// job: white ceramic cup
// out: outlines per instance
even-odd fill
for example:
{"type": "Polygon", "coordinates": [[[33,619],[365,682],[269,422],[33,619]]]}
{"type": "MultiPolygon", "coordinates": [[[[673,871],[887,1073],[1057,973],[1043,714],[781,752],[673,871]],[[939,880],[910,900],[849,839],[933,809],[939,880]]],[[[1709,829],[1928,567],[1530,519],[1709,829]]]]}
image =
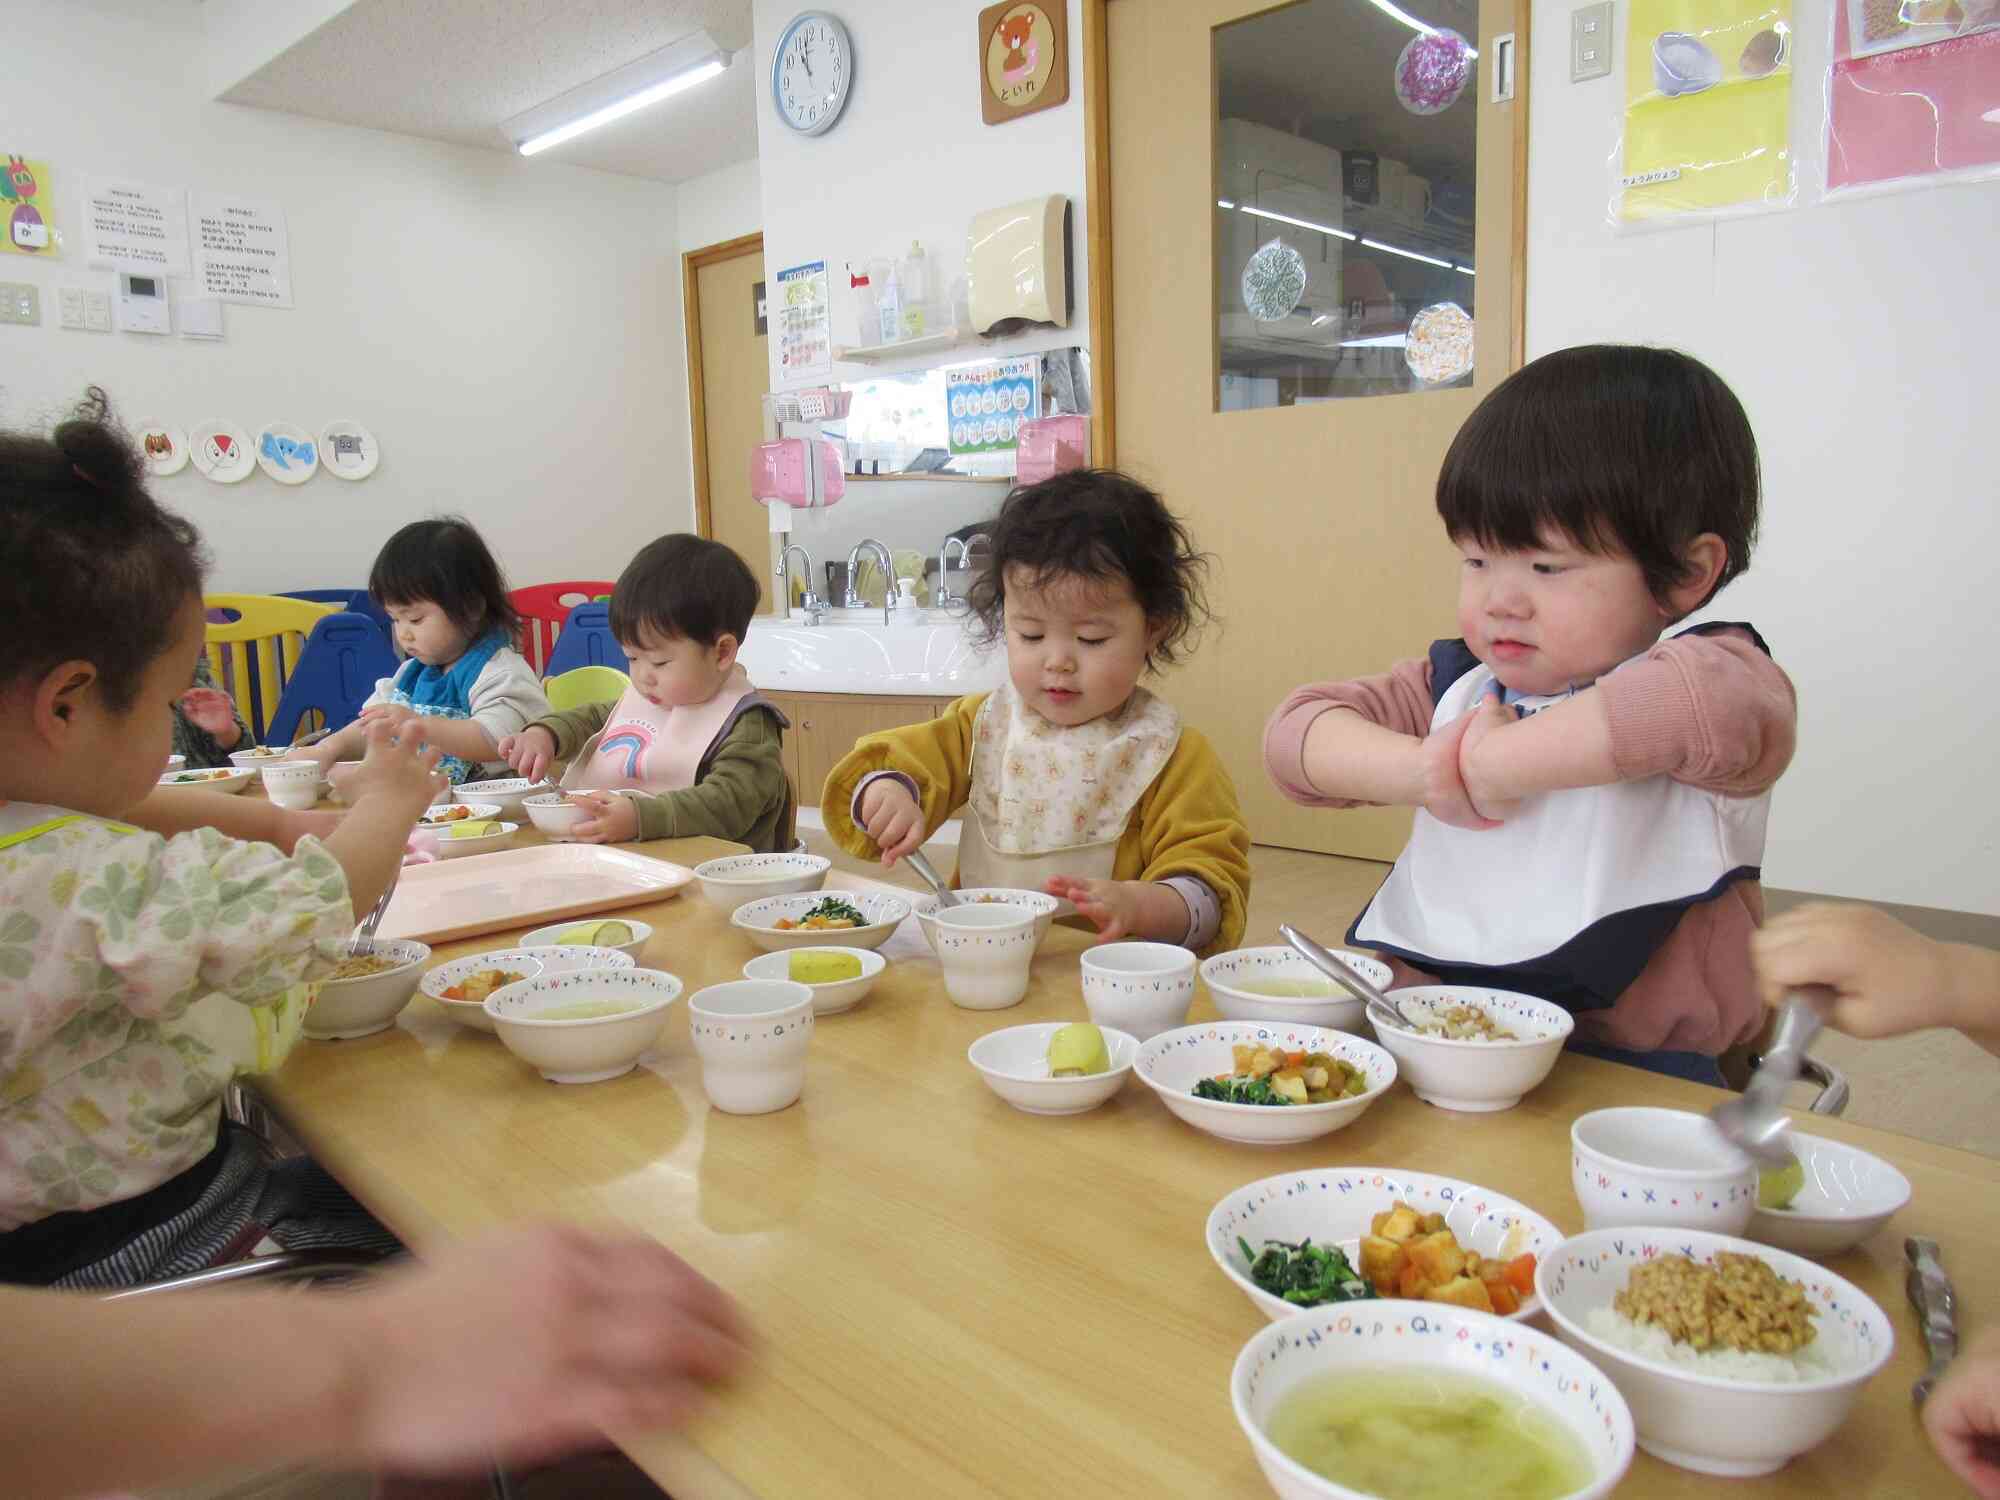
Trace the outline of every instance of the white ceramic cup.
{"type": "Polygon", "coordinates": [[[805,984],[775,980],[741,980],[711,986],[697,992],[690,1001],[690,1034],[702,1068],[703,1086],[715,1108],[734,1114],[760,1114],[784,1109],[800,1097],[804,1084],[808,1047],[814,1027],[813,991],[805,984]]]}
{"type": "Polygon", "coordinates": [[[1132,941],[1108,943],[1087,950],[1081,955],[1082,989],[1088,1014],[1093,1022],[1129,1033],[1142,1042],[1185,1023],[1195,991],[1196,957],[1190,950],[1166,943],[1132,941]]]}
{"type": "Polygon", "coordinates": [[[939,910],[931,920],[930,928],[949,997],[960,1008],[992,1011],[1018,1004],[1025,996],[1037,943],[1038,913],[1029,908],[1001,903],[970,903],[939,910]]]}
{"type": "Polygon", "coordinates": [[[1757,1186],[1756,1163],[1724,1139],[1705,1115],[1659,1108],[1623,1107],[1589,1112],[1577,1118],[1571,1127],[1573,1187],[1589,1230],[1636,1226],[1701,1229],[1724,1235],[1742,1235],[1755,1209],[1757,1186]]]}
{"type": "Polygon", "coordinates": [[[308,810],[317,804],[322,773],[317,763],[285,761],[263,766],[259,772],[269,800],[278,807],[291,810],[308,810]]]}

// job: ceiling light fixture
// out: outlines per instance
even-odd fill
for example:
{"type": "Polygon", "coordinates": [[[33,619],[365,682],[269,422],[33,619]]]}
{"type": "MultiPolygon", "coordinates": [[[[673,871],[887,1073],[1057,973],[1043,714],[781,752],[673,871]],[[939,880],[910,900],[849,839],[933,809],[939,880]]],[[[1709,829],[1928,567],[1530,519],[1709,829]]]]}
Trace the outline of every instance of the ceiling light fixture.
{"type": "Polygon", "coordinates": [[[1259,208],[1246,204],[1239,204],[1240,211],[1253,216],[1295,226],[1350,241],[1358,239],[1355,234],[1315,222],[1259,208]]]}
{"type": "Polygon", "coordinates": [[[1343,348],[1407,348],[1407,332],[1344,341],[1339,345],[1343,348]]]}
{"type": "MultiPolygon", "coordinates": [[[[1439,29],[1414,17],[1400,8],[1390,0],[1370,0],[1378,9],[1403,24],[1425,35],[1434,35],[1439,29]]],[[[1479,56],[1476,49],[1468,45],[1466,49],[1468,55],[1475,59],[1479,56]]]]}
{"type": "Polygon", "coordinates": [[[1371,239],[1363,238],[1359,243],[1364,247],[1383,251],[1445,269],[1452,269],[1452,262],[1391,245],[1371,239]]]}
{"type": "Polygon", "coordinates": [[[716,45],[706,32],[698,32],[506,121],[501,128],[522,156],[532,156],[719,76],[730,64],[732,54],[716,45]]]}

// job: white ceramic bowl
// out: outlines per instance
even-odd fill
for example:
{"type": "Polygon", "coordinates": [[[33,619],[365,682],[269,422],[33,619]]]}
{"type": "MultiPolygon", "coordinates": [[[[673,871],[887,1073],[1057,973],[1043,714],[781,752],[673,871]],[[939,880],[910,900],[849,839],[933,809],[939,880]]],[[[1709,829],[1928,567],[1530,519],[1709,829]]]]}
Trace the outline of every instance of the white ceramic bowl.
{"type": "Polygon", "coordinates": [[[1561,1423],[1580,1440],[1591,1462],[1591,1482],[1563,1500],[1599,1500],[1612,1492],[1632,1462],[1634,1443],[1633,1413],[1616,1388],[1575,1351],[1529,1324],[1441,1304],[1389,1301],[1314,1308],[1305,1316],[1272,1322],[1252,1337],[1237,1357],[1231,1375],[1231,1405],[1267,1479],[1281,1500],[1368,1500],[1368,1495],[1321,1477],[1284,1455],[1266,1435],[1272,1414],[1287,1394],[1302,1382],[1350,1369],[1360,1373],[1381,1368],[1446,1371],[1501,1383],[1561,1423]]]}
{"type": "Polygon", "coordinates": [[[307,1012],[301,1031],[305,1037],[321,1040],[340,1040],[365,1036],[388,1028],[408,1003],[418,986],[421,967],[431,954],[428,945],[411,940],[376,940],[370,942],[370,953],[395,959],[397,967],[350,980],[321,980],[318,994],[307,1012]]]}
{"type": "Polygon", "coordinates": [[[832,945],[819,945],[766,953],[746,963],[741,970],[745,979],[804,983],[812,993],[814,1014],[821,1016],[840,1013],[852,1009],[868,994],[887,967],[887,961],[876,951],[832,945]],[[827,953],[848,955],[861,962],[861,975],[850,979],[813,983],[790,980],[789,966],[792,956],[800,953],[827,953]]]}
{"type": "Polygon", "coordinates": [[[883,892],[810,892],[762,898],[739,906],[730,916],[730,924],[748,936],[759,948],[770,951],[830,944],[875,949],[884,944],[910,912],[909,901],[883,892]],[[774,924],[783,919],[799,920],[826,895],[837,895],[862,912],[869,921],[862,928],[779,930],[774,924]]]}
{"type": "Polygon", "coordinates": [[[158,784],[162,789],[183,789],[200,788],[208,791],[234,794],[241,793],[256,776],[257,772],[240,768],[198,768],[165,773],[160,776],[158,784]]]}
{"type": "Polygon", "coordinates": [[[579,945],[521,946],[491,951],[447,962],[423,974],[418,991],[436,1002],[450,1019],[471,1029],[491,1034],[496,1030],[481,1001],[446,1000],[441,991],[480,969],[500,968],[533,977],[577,970],[635,967],[633,957],[614,949],[579,945]]]}
{"type": "Polygon", "coordinates": [[[1682,1227],[1724,1234],[1742,1234],[1755,1207],[1757,1174],[1754,1162],[1723,1139],[1705,1115],[1650,1107],[1624,1107],[1590,1111],[1571,1124],[1572,1183],[1589,1230],[1628,1226],[1682,1227]]]}
{"type": "Polygon", "coordinates": [[[162,774],[167,774],[185,769],[187,762],[186,755],[178,753],[170,753],[166,758],[162,774]]]}
{"type": "Polygon", "coordinates": [[[799,852],[727,856],[702,862],[693,869],[708,903],[726,918],[746,903],[774,896],[821,891],[831,866],[831,859],[799,852]]]}
{"type": "Polygon", "coordinates": [[[982,903],[957,906],[940,911],[931,917],[932,938],[949,1000],[962,1009],[994,1010],[1010,1007],[1025,998],[1037,945],[1035,913],[1028,908],[1004,904],[982,903]]]}
{"type": "Polygon", "coordinates": [[[323,778],[319,765],[313,762],[280,761],[266,761],[257,771],[268,799],[277,807],[292,810],[307,810],[317,805],[323,778]]]}
{"type": "Polygon", "coordinates": [[[239,768],[258,770],[266,766],[291,760],[293,754],[292,747],[254,746],[250,748],[230,752],[229,757],[232,764],[239,768]]]}
{"type": "Polygon", "coordinates": [[[1484,1042],[1445,1039],[1369,1022],[1377,1040],[1395,1056],[1400,1070],[1419,1097],[1439,1107],[1467,1113],[1506,1110],[1543,1081],[1554,1066],[1574,1026],[1574,1018],[1559,1005],[1531,996],[1459,986],[1421,986],[1395,990],[1391,996],[1413,1016],[1442,1016],[1454,1005],[1474,1003],[1521,1040],[1484,1042]]]}
{"type": "Polygon", "coordinates": [[[523,935],[518,946],[524,948],[557,947],[600,952],[613,952],[629,957],[636,965],[654,930],[650,924],[614,913],[607,916],[581,917],[531,930],[523,935]],[[620,921],[630,927],[635,935],[625,943],[611,944],[598,943],[591,945],[565,944],[558,941],[562,933],[603,921],[620,921]]]}
{"type": "Polygon", "coordinates": [[[1805,1184],[1786,1210],[1753,1207],[1747,1237],[1799,1254],[1824,1257],[1841,1253],[1872,1237],[1911,1197],[1910,1181],[1890,1163],[1850,1145],[1793,1132],[1787,1141],[1805,1171],[1805,1184]]]}
{"type": "Polygon", "coordinates": [[[591,808],[570,801],[564,792],[538,793],[523,798],[520,805],[534,826],[549,836],[552,841],[565,842],[570,840],[574,826],[595,816],[591,808]]]}
{"type": "MultiPolygon", "coordinates": [[[[1058,898],[1034,890],[1007,888],[966,888],[953,892],[962,905],[1000,904],[1023,907],[1036,914],[1035,932],[1037,947],[1045,941],[1063,904],[1058,898]]],[[[934,919],[941,905],[935,894],[918,899],[914,904],[914,910],[927,941],[936,952],[934,919]]]]}
{"type": "Polygon", "coordinates": [[[1863,1292],[1808,1259],[1733,1237],[1687,1229],[1622,1229],[1591,1231],[1570,1239],[1537,1266],[1537,1288],[1557,1333],[1607,1375],[1630,1404],[1641,1447],[1668,1462],[1704,1473],[1732,1476],[1763,1475],[1816,1446],[1840,1426],[1866,1381],[1888,1361],[1895,1336],[1888,1318],[1863,1292]],[[1678,1253],[1709,1262],[1718,1250],[1749,1254],[1767,1263],[1778,1275],[1806,1286],[1817,1334],[1839,1366],[1839,1374],[1795,1383],[1775,1384],[1698,1373],[1692,1367],[1643,1356],[1608,1343],[1590,1328],[1593,1311],[1610,1306],[1636,1263],[1678,1253]]]}
{"type": "MultiPolygon", "coordinates": [[[[1333,1028],[1366,1035],[1363,1018],[1364,1003],[1347,993],[1288,945],[1244,948],[1214,955],[1200,963],[1200,974],[1219,1013],[1225,1018],[1270,1023],[1288,1022],[1333,1028]],[[1328,990],[1326,998],[1261,995],[1243,989],[1243,984],[1276,980],[1309,982],[1328,990]]],[[[1333,956],[1381,989],[1386,989],[1393,977],[1389,966],[1363,954],[1336,948],[1333,956]]]]}
{"type": "MultiPolygon", "coordinates": [[[[1312,1311],[1268,1293],[1251,1280],[1238,1243],[1239,1237],[1260,1253],[1268,1239],[1296,1244],[1305,1239],[1343,1249],[1355,1271],[1360,1272],[1359,1240],[1370,1233],[1373,1217],[1402,1201],[1424,1214],[1441,1213],[1460,1245],[1488,1259],[1510,1259],[1525,1252],[1535,1254],[1538,1265],[1565,1237],[1550,1220],[1502,1194],[1452,1178],[1394,1168],[1356,1166],[1319,1169],[1270,1177],[1241,1187],[1219,1201],[1208,1218],[1206,1237],[1209,1252],[1221,1270],[1261,1312],[1274,1321],[1312,1311]]],[[[1529,1295],[1510,1318],[1519,1322],[1540,1312],[1539,1298],[1529,1295]]]]}
{"type": "Polygon", "coordinates": [[[1093,1022],[1128,1032],[1143,1042],[1165,1031],[1184,1025],[1193,999],[1196,969],[1195,955],[1185,948],[1165,943],[1130,941],[1101,944],[1085,950],[1080,956],[1081,986],[1086,1008],[1093,1022]]]}
{"type": "Polygon", "coordinates": [[[452,788],[451,800],[457,802],[495,804],[506,814],[518,817],[521,804],[531,795],[553,792],[557,789],[545,780],[531,782],[523,778],[506,778],[464,783],[452,788]]]}
{"type": "Polygon", "coordinates": [[[441,831],[447,831],[453,822],[499,819],[503,810],[500,805],[493,803],[462,803],[446,802],[429,807],[418,821],[417,827],[441,831]],[[465,809],[466,815],[463,819],[441,819],[436,815],[454,808],[465,809]]]}
{"type": "Polygon", "coordinates": [[[1169,1110],[1188,1123],[1219,1138],[1245,1144],[1293,1144],[1323,1136],[1352,1123],[1392,1086],[1397,1075],[1395,1060],[1379,1046],[1348,1033],[1322,1028],[1225,1021],[1197,1025],[1163,1033],[1142,1044],[1136,1066],[1137,1076],[1158,1094],[1169,1110]],[[1288,1051],[1323,1052],[1361,1069],[1369,1084],[1362,1096],[1320,1104],[1273,1106],[1241,1104],[1196,1098],[1191,1091],[1200,1079],[1233,1073],[1233,1045],[1264,1045],[1288,1051]]]}
{"type": "Polygon", "coordinates": [[[811,990],[805,985],[782,980],[739,980],[711,986],[695,993],[690,1002],[690,1036],[702,1067],[703,1087],[715,1108],[734,1114],[763,1114],[786,1108],[800,1097],[805,1077],[807,1055],[815,1021],[811,990]]]}
{"type": "Polygon", "coordinates": [[[683,990],[678,977],[655,970],[615,967],[548,973],[507,986],[487,998],[485,1009],[504,1045],[552,1083],[590,1083],[614,1078],[628,1071],[658,1041],[667,1021],[668,1008],[683,990]],[[586,1018],[550,1018],[546,1012],[601,999],[631,1007],[617,1014],[586,1018]]]}
{"type": "Polygon", "coordinates": [[[1032,1023],[990,1032],[976,1040],[968,1049],[968,1060],[995,1094],[1017,1109],[1030,1114],[1056,1116],[1079,1114],[1097,1107],[1122,1089],[1137,1057],[1139,1042],[1128,1034],[1112,1028],[1102,1028],[1111,1067],[1102,1074],[1057,1078],[1050,1075],[1046,1057],[1050,1040],[1066,1023],[1032,1023]]]}
{"type": "Polygon", "coordinates": [[[508,847],[514,840],[520,829],[519,823],[502,820],[493,832],[473,837],[455,837],[450,827],[434,830],[439,858],[452,858],[494,851],[508,847]]]}

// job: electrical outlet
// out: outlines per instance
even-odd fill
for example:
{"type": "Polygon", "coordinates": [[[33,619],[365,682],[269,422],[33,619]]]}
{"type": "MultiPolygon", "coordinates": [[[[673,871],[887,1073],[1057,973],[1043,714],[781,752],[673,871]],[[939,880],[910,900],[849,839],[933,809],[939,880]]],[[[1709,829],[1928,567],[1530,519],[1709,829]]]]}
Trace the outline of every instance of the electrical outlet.
{"type": "Polygon", "coordinates": [[[39,291],[35,285],[26,283],[0,283],[0,323],[39,325],[41,321],[39,291]]]}
{"type": "Polygon", "coordinates": [[[1612,70],[1612,0],[1598,0],[1598,2],[1573,9],[1571,17],[1571,82],[1581,82],[1609,75],[1612,70]]]}

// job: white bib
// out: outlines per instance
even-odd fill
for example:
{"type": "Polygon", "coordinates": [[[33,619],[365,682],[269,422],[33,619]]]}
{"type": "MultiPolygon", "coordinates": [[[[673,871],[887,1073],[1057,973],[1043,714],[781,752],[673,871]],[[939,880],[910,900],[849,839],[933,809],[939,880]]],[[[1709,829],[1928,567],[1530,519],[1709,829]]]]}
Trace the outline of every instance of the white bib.
{"type": "MultiPolygon", "coordinates": [[[[1524,963],[1551,953],[1604,919],[1646,907],[1693,904],[1714,892],[1734,872],[1761,866],[1770,794],[1735,799],[1658,775],[1599,787],[1567,789],[1527,798],[1499,828],[1477,831],[1451,827],[1418,809],[1409,844],[1352,931],[1355,942],[1396,951],[1414,963],[1495,967],[1524,963]]],[[[1433,730],[1470,712],[1496,681],[1483,664],[1470,670],[1444,691],[1433,714],[1433,730]]],[[[1553,697],[1522,701],[1530,711],[1561,700],[1553,697]]]]}
{"type": "Polygon", "coordinates": [[[745,671],[739,663],[714,696],[700,704],[678,707],[653,705],[635,688],[628,688],[605,722],[604,728],[580,749],[561,782],[564,789],[613,790],[624,788],[658,794],[692,787],[704,752],[728,722],[738,703],[753,690],[745,671]]]}

